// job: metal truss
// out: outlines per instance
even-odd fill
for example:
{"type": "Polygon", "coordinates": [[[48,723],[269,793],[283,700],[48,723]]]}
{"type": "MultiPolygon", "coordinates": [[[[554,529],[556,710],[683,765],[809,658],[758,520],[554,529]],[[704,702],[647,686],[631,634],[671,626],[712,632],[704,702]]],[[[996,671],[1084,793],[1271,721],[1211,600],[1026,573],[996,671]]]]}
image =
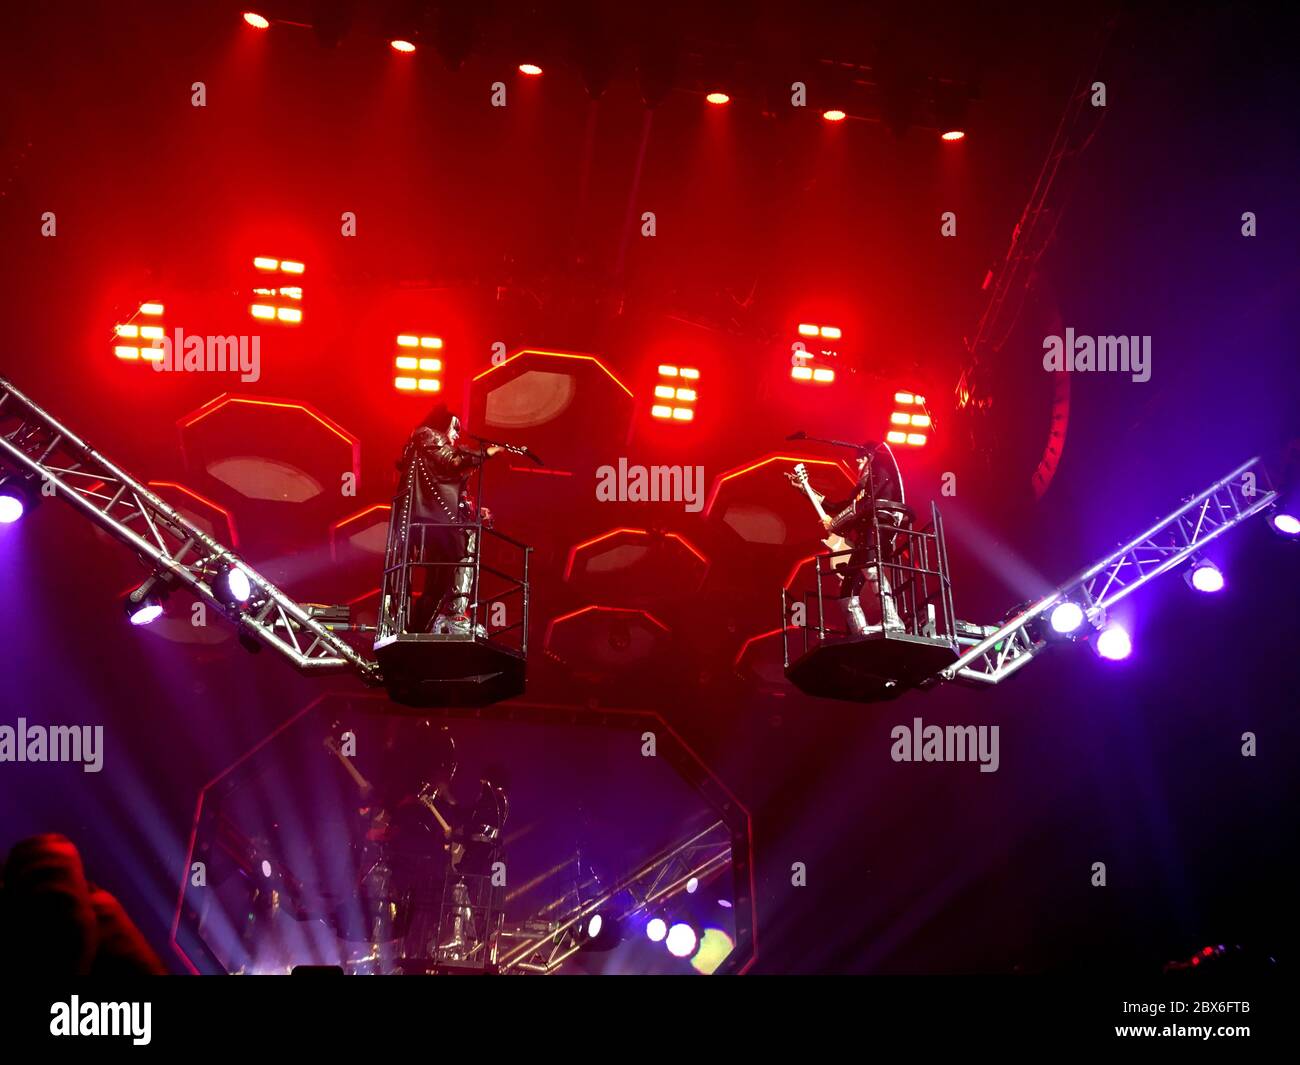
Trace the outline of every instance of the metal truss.
{"type": "Polygon", "coordinates": [[[606,920],[622,921],[682,893],[692,878],[703,880],[732,864],[732,834],[726,824],[719,820],[684,842],[666,850],[617,883],[584,899],[571,891],[543,910],[537,919],[502,934],[517,941],[500,951],[499,972],[551,974],[580,949],[583,941],[581,930],[591,916],[599,911],[606,920]],[[548,916],[559,911],[561,916],[548,916]]]}
{"type": "Polygon", "coordinates": [[[977,685],[998,683],[1022,668],[1047,646],[1036,622],[1052,607],[1066,598],[1078,603],[1094,626],[1104,622],[1107,609],[1160,575],[1176,567],[1234,527],[1271,506],[1278,499],[1258,458],[1252,458],[1199,494],[1184,501],[1181,507],[1135,538],[1024,609],[995,629],[986,627],[984,639],[958,639],[968,648],[957,661],[939,674],[937,679],[965,681],[977,685]]]}
{"type": "Polygon", "coordinates": [[[294,601],[225,546],[205,533],[137,480],[103,456],[4,379],[0,377],[0,458],[41,495],[56,495],[132,551],[158,580],[160,591],[182,585],[244,633],[280,653],[305,674],[353,671],[369,684],[381,683],[379,668],[315,617],[313,611],[294,601]],[[212,584],[231,565],[236,565],[248,575],[253,594],[245,604],[229,604],[217,596],[212,584]]]}

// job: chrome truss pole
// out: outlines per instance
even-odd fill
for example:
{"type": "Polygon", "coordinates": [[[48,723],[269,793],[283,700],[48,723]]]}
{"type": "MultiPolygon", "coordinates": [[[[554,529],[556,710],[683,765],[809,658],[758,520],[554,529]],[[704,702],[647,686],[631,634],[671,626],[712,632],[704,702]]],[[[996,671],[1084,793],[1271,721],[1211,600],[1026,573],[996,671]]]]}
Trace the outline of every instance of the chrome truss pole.
{"type": "Polygon", "coordinates": [[[963,681],[977,685],[998,683],[1019,670],[1045,648],[1047,642],[1031,630],[1032,624],[1063,599],[1077,601],[1093,624],[1103,623],[1107,609],[1158,576],[1174,568],[1231,529],[1271,506],[1278,496],[1269,483],[1258,456],[1246,462],[1127,543],[1032,604],[965,651],[938,679],[963,681]]]}
{"type": "Polygon", "coordinates": [[[280,653],[304,673],[355,672],[368,684],[381,683],[379,668],[217,540],[205,533],[137,480],[102,455],[4,379],[0,377],[0,455],[20,476],[25,474],[43,493],[59,497],[132,551],[165,586],[182,585],[248,635],[280,653]],[[247,574],[253,594],[245,604],[228,605],[213,592],[215,577],[234,564],[247,574]]]}
{"type": "MultiPolygon", "coordinates": [[[[591,898],[570,903],[565,917],[548,922],[546,933],[531,935],[502,954],[498,969],[502,974],[516,969],[521,972],[551,973],[582,947],[577,932],[593,914],[599,912],[614,920],[622,920],[657,903],[681,893],[692,878],[705,879],[732,863],[731,832],[723,821],[718,821],[687,840],[656,856],[636,871],[591,898]],[[617,896],[628,896],[628,901],[609,912],[617,896]]],[[[559,908],[553,903],[544,913],[559,908]]]]}

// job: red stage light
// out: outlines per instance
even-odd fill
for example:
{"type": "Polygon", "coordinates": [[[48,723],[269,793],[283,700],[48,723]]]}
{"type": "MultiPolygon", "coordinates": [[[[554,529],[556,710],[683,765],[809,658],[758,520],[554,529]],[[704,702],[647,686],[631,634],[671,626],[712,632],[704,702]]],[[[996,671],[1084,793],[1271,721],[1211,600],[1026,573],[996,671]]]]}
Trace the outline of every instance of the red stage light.
{"type": "Polygon", "coordinates": [[[132,341],[128,344],[116,343],[113,350],[116,357],[122,360],[137,360],[160,361],[164,354],[163,349],[150,343],[164,339],[165,333],[164,327],[155,321],[142,323],[138,319],[142,316],[148,316],[156,320],[164,314],[164,306],[161,302],[149,301],[141,304],[138,311],[127,322],[117,324],[114,329],[116,339],[132,341]]]}
{"type": "Polygon", "coordinates": [[[721,106],[730,102],[731,98],[728,94],[721,92],[711,92],[707,94],[706,99],[709,104],[721,106]]]}
{"type": "MultiPolygon", "coordinates": [[[[441,392],[442,388],[441,374],[443,367],[443,359],[404,353],[394,356],[395,369],[404,372],[394,378],[394,387],[399,391],[411,393],[441,392]]],[[[443,338],[433,336],[409,334],[402,334],[395,337],[398,349],[442,350],[443,338]]]]}
{"type": "Polygon", "coordinates": [[[836,109],[832,109],[823,112],[822,116],[826,121],[833,122],[838,122],[842,121],[847,117],[844,111],[836,109]]]}
{"type": "Polygon", "coordinates": [[[657,369],[661,381],[655,386],[654,395],[656,399],[669,400],[668,404],[660,403],[653,404],[650,412],[653,418],[685,422],[694,420],[694,410],[692,406],[683,406],[678,404],[694,404],[699,396],[694,388],[681,387],[678,382],[684,380],[695,381],[699,379],[700,373],[698,369],[667,364],[660,364],[657,369]]]}
{"type": "Polygon", "coordinates": [[[530,63],[521,63],[518,67],[519,72],[527,76],[534,77],[542,75],[543,69],[538,65],[530,63]]]}
{"type": "Polygon", "coordinates": [[[271,22],[263,16],[254,12],[244,12],[242,16],[243,20],[251,27],[259,29],[268,29],[271,22]]]}
{"type": "Polygon", "coordinates": [[[886,434],[886,441],[890,444],[917,447],[924,446],[927,442],[927,434],[913,430],[920,428],[928,428],[933,423],[930,415],[924,411],[925,396],[905,391],[895,392],[894,400],[896,408],[891,415],[890,424],[912,430],[907,432],[904,428],[892,429],[886,434]]]}
{"type": "Polygon", "coordinates": [[[965,136],[965,132],[961,130],[950,130],[941,133],[941,139],[949,142],[962,140],[965,136]]]}
{"type": "MultiPolygon", "coordinates": [[[[835,360],[838,356],[838,351],[830,347],[815,346],[809,351],[801,341],[794,346],[795,355],[790,373],[791,378],[796,381],[806,383],[829,384],[835,380],[835,371],[823,363],[828,360],[835,360]]],[[[803,322],[797,325],[798,336],[836,341],[842,339],[842,331],[840,327],[803,322]]]]}
{"type": "Polygon", "coordinates": [[[395,39],[390,41],[390,45],[393,50],[403,53],[413,53],[416,49],[414,44],[406,40],[400,39],[395,39]]]}
{"type": "MultiPolygon", "coordinates": [[[[301,304],[303,297],[303,288],[299,285],[269,287],[260,277],[252,290],[254,301],[249,308],[251,316],[262,321],[278,321],[288,324],[300,324],[303,318],[301,304]]],[[[261,274],[274,273],[293,275],[303,275],[306,266],[300,261],[287,260],[266,256],[254,256],[253,267],[261,274]]]]}

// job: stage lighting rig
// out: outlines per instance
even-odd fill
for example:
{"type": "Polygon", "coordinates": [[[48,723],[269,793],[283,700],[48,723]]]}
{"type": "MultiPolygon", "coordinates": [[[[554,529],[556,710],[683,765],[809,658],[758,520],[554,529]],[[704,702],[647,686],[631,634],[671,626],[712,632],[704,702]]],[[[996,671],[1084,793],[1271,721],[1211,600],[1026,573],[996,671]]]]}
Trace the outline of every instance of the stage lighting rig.
{"type": "Polygon", "coordinates": [[[165,337],[165,329],[161,320],[164,310],[163,302],[151,300],[141,303],[136,313],[127,321],[116,325],[114,331],[115,336],[114,355],[119,359],[127,361],[139,360],[158,361],[163,357],[163,350],[155,345],[165,337]]]}
{"type": "Polygon", "coordinates": [[[1026,607],[981,640],[966,648],[956,662],[941,671],[940,678],[982,685],[997,684],[1022,668],[1047,646],[1045,641],[1035,637],[1037,622],[1045,614],[1049,617],[1068,600],[1079,604],[1092,626],[1080,625],[1079,631],[1089,633],[1096,627],[1093,645],[1099,656],[1113,660],[1125,659],[1132,651],[1132,638],[1123,626],[1106,618],[1109,608],[1155,578],[1202,554],[1205,547],[1252,517],[1272,510],[1278,498],[1259,459],[1252,458],[1195,496],[1185,499],[1178,509],[1044,597],[1026,607]]]}
{"type": "Polygon", "coordinates": [[[441,374],[444,368],[441,355],[444,344],[441,337],[412,334],[401,334],[396,337],[398,352],[394,361],[396,375],[393,380],[396,390],[407,393],[436,393],[442,390],[441,374]]]}
{"type": "Polygon", "coordinates": [[[910,391],[899,391],[894,394],[895,407],[890,419],[890,428],[886,434],[886,440],[889,444],[897,446],[920,447],[926,445],[932,425],[932,418],[925,405],[925,397],[910,391]]]}
{"type": "Polygon", "coordinates": [[[1120,661],[1129,657],[1132,651],[1131,638],[1125,627],[1114,621],[1103,626],[1097,633],[1093,642],[1094,649],[1100,658],[1112,661],[1120,661]]]}
{"type": "Polygon", "coordinates": [[[211,584],[212,593],[229,609],[237,609],[246,604],[252,595],[253,587],[247,571],[234,560],[221,562],[217,568],[217,572],[211,584]]]}
{"type": "Polygon", "coordinates": [[[697,368],[680,366],[672,364],[658,364],[659,381],[654,388],[655,403],[651,407],[651,415],[657,419],[681,422],[690,422],[695,418],[700,372],[697,368]]]}
{"type": "Polygon", "coordinates": [[[611,913],[596,912],[588,918],[582,930],[582,938],[579,949],[584,952],[593,953],[606,952],[616,947],[623,940],[623,920],[611,913]]]}
{"type": "Polygon", "coordinates": [[[1048,616],[1048,625],[1049,633],[1063,638],[1075,638],[1085,633],[1086,611],[1074,600],[1066,599],[1052,608],[1048,616]]]}
{"type": "Polygon", "coordinates": [[[254,301],[250,306],[250,313],[253,318],[265,321],[277,321],[292,325],[301,324],[303,313],[302,309],[303,291],[301,284],[286,284],[282,282],[299,280],[305,271],[305,265],[299,261],[266,256],[258,256],[253,259],[253,266],[260,276],[253,288],[254,301]]]}
{"type": "Polygon", "coordinates": [[[1184,573],[1184,579],[1188,586],[1196,591],[1204,593],[1216,593],[1225,589],[1226,583],[1223,573],[1217,565],[1208,559],[1201,558],[1194,560],[1192,564],[1184,573]]]}
{"type": "Polygon", "coordinates": [[[1300,519],[1292,511],[1279,509],[1274,511],[1269,518],[1269,526],[1276,533],[1284,538],[1293,540],[1300,536],[1300,519]]]}
{"type": "Polygon", "coordinates": [[[956,83],[940,82],[935,89],[934,107],[936,124],[942,140],[948,142],[955,142],[965,138],[968,124],[968,113],[969,91],[956,83]]]}
{"type": "Polygon", "coordinates": [[[688,958],[693,955],[698,947],[699,940],[697,932],[690,924],[683,922],[677,922],[670,927],[665,938],[665,946],[672,955],[679,958],[688,958]]]}
{"type": "Polygon", "coordinates": [[[40,501],[40,493],[33,490],[32,486],[27,480],[15,476],[0,478],[0,525],[15,524],[40,501]]]}
{"type": "Polygon", "coordinates": [[[149,624],[162,615],[168,592],[163,574],[153,574],[140,585],[125,596],[123,602],[124,612],[132,625],[141,626],[149,624]]]}
{"type": "Polygon", "coordinates": [[[793,380],[803,383],[826,385],[833,383],[836,377],[836,372],[832,365],[840,357],[839,344],[843,336],[841,327],[801,321],[797,326],[798,340],[793,344],[790,376],[793,380]]]}
{"type": "MultiPolygon", "coordinates": [[[[124,610],[139,625],[158,617],[165,595],[174,588],[183,587],[200,600],[228,615],[231,609],[210,587],[207,576],[237,559],[229,549],[142,483],[86,443],[78,434],[30,400],[6,380],[0,379],[0,467],[49,484],[50,492],[135,554],[152,575],[125,598],[124,610]]],[[[238,612],[239,633],[274,649],[304,673],[353,672],[370,685],[383,683],[379,666],[314,618],[305,608],[243,563],[237,563],[247,574],[251,594],[246,608],[238,612]]]]}

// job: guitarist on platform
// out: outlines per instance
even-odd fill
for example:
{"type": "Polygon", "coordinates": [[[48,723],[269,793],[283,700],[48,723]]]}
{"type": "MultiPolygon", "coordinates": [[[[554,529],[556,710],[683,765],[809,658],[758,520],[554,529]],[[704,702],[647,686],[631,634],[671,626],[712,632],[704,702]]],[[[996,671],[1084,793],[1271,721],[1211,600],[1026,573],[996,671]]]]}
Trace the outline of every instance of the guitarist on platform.
{"type": "MultiPolygon", "coordinates": [[[[824,502],[828,516],[822,522],[827,533],[842,535],[854,549],[841,568],[840,601],[851,636],[864,636],[870,632],[859,596],[868,579],[881,594],[884,629],[899,630],[904,628],[886,574],[875,565],[874,520],[877,513],[883,521],[901,522],[901,515],[895,511],[879,511],[873,506],[878,499],[904,503],[901,476],[891,451],[883,444],[858,449],[859,477],[851,494],[845,500],[824,502]]],[[[882,547],[887,553],[889,545],[882,540],[882,547]]]]}

